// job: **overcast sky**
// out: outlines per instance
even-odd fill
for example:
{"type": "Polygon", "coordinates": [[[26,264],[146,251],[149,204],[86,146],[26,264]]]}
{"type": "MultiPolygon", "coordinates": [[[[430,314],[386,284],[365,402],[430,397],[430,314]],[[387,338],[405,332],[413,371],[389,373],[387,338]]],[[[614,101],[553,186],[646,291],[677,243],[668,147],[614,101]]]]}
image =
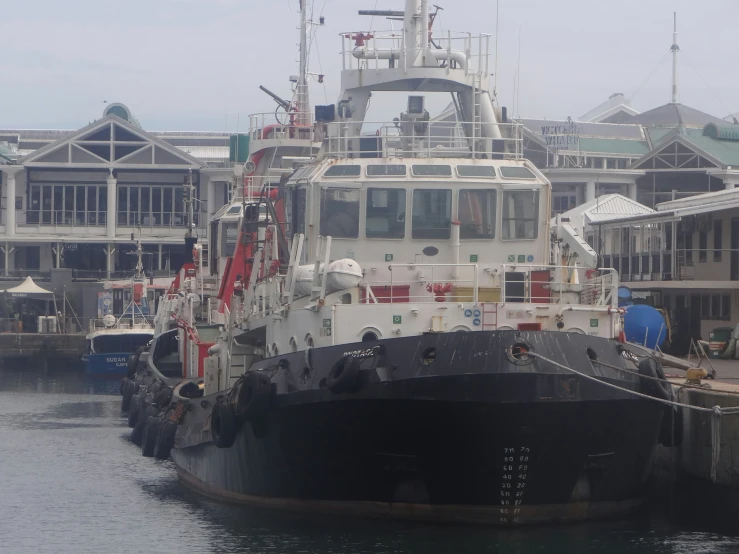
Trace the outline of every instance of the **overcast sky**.
{"type": "MultiPolygon", "coordinates": [[[[247,113],[274,110],[274,103],[257,88],[261,83],[282,96],[290,97],[288,76],[297,72],[297,0],[25,0],[4,11],[0,23],[2,42],[2,78],[0,82],[0,128],[78,128],[101,116],[105,101],[126,103],[146,130],[234,130],[248,127],[247,113]]],[[[575,118],[607,99],[612,92],[623,92],[640,112],[669,101],[671,65],[667,55],[672,39],[672,11],[678,11],[678,42],[681,47],[679,77],[681,102],[720,117],[739,110],[739,41],[735,38],[739,1],[735,0],[499,0],[500,12],[497,91],[501,104],[511,107],[520,33],[520,101],[516,112],[525,117],[575,118]]],[[[314,0],[314,20],[322,12],[327,24],[316,31],[310,70],[325,73],[325,85],[311,85],[312,103],[335,103],[340,83],[340,31],[390,28],[387,20],[357,16],[357,9],[403,9],[403,0],[314,0]]],[[[495,0],[434,0],[447,9],[438,17],[435,28],[495,34],[495,0]]]]}

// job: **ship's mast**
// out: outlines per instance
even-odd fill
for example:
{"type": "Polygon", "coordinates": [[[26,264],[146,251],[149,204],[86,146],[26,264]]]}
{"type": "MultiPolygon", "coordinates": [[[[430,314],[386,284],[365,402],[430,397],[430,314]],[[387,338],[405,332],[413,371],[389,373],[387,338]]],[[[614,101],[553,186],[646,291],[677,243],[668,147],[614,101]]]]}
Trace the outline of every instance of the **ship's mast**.
{"type": "Polygon", "coordinates": [[[679,47],[677,43],[676,11],[674,14],[673,44],[670,49],[672,52],[673,61],[672,68],[672,78],[671,101],[673,104],[677,103],[678,92],[677,75],[677,54],[679,51],[679,47]]]}
{"type": "Polygon", "coordinates": [[[310,125],[310,113],[309,94],[307,80],[308,50],[307,37],[308,30],[307,13],[307,5],[309,0],[299,0],[300,4],[300,61],[299,74],[296,97],[297,121],[299,125],[310,125]]]}

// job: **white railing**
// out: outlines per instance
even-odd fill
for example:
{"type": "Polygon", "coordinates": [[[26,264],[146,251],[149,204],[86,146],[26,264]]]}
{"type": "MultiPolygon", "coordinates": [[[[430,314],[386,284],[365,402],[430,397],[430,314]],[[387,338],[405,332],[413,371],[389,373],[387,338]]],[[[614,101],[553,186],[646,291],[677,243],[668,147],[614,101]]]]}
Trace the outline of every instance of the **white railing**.
{"type": "Polygon", "coordinates": [[[473,158],[494,156],[509,159],[523,159],[523,127],[517,123],[497,124],[502,136],[500,139],[481,137],[481,128],[487,124],[450,121],[424,121],[383,122],[369,122],[339,121],[326,124],[326,155],[340,159],[365,157],[400,158],[429,158],[436,157],[473,158]]]}
{"type": "Polygon", "coordinates": [[[501,276],[501,302],[577,304],[601,306],[618,306],[617,292],[619,284],[618,274],[614,269],[606,268],[595,270],[566,266],[503,264],[501,276]]]}
{"type": "Polygon", "coordinates": [[[312,123],[313,118],[311,113],[283,112],[277,112],[258,113],[249,115],[249,137],[251,142],[274,139],[278,140],[297,139],[313,142],[320,142],[321,138],[317,137],[312,123]],[[302,121],[307,121],[307,124],[298,124],[302,121]]]}
{"type": "Polygon", "coordinates": [[[478,302],[478,264],[391,264],[389,268],[391,272],[389,281],[384,282],[380,281],[363,284],[362,303],[366,304],[387,303],[478,302]]]}
{"type": "Polygon", "coordinates": [[[100,318],[91,318],[89,321],[89,333],[97,330],[112,329],[140,329],[144,330],[153,328],[151,324],[141,316],[137,316],[137,321],[132,323],[130,316],[123,316],[119,318],[113,326],[106,325],[104,319],[100,318]]]}
{"type": "MultiPolygon", "coordinates": [[[[408,58],[414,58],[419,49],[416,45],[406,44],[403,29],[398,30],[374,31],[370,33],[356,32],[345,32],[340,34],[342,41],[341,55],[343,70],[376,69],[387,66],[391,58],[395,67],[406,70],[411,64],[408,58]]],[[[489,75],[490,43],[491,35],[452,31],[439,31],[430,33],[428,49],[431,59],[438,67],[463,69],[467,72],[482,72],[484,76],[489,75]]],[[[427,66],[431,62],[427,60],[427,66]]]]}

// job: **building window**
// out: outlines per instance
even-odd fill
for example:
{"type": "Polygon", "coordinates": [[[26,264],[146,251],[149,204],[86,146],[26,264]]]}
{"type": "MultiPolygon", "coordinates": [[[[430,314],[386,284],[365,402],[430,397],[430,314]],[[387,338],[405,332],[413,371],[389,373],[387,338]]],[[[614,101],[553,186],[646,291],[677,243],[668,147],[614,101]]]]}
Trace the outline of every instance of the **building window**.
{"type": "Polygon", "coordinates": [[[522,239],[535,239],[538,235],[539,192],[534,190],[518,190],[516,191],[504,191],[502,195],[502,233],[501,238],[505,240],[522,239]]]}
{"type": "Polygon", "coordinates": [[[713,244],[714,248],[713,259],[714,262],[721,262],[722,236],[722,220],[718,219],[714,221],[713,230],[713,244]]]}
{"type": "Polygon", "coordinates": [[[721,318],[727,320],[731,319],[731,294],[723,294],[721,297],[721,318]]]}
{"type": "Polygon", "coordinates": [[[705,320],[731,320],[731,294],[705,294],[701,296],[701,318],[705,320]]]}
{"type": "Polygon", "coordinates": [[[698,259],[699,263],[706,262],[707,260],[707,231],[701,230],[699,233],[699,254],[698,259]]]}
{"type": "Polygon", "coordinates": [[[418,189],[413,191],[412,224],[412,239],[449,239],[451,235],[451,218],[452,196],[451,190],[445,189],[418,189]]]}
{"type": "Polygon", "coordinates": [[[405,237],[406,190],[401,189],[390,189],[368,188],[367,192],[365,237],[370,238],[388,238],[401,239],[405,237]]]}
{"type": "Polygon", "coordinates": [[[359,191],[352,189],[329,188],[321,190],[320,231],[321,235],[336,238],[358,238],[359,222],[359,191]]]}
{"type": "Polygon", "coordinates": [[[490,239],[495,237],[495,222],[497,190],[460,190],[459,197],[458,215],[460,223],[460,239],[490,239]]]}

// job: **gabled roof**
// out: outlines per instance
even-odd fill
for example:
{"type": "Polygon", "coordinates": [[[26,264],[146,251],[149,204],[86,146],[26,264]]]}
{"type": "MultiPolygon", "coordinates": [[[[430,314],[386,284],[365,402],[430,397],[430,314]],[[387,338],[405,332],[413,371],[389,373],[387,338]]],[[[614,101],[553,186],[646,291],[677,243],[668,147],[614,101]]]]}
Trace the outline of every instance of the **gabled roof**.
{"type": "Polygon", "coordinates": [[[639,114],[621,118],[621,122],[626,123],[638,124],[648,126],[681,126],[686,127],[701,128],[708,123],[713,123],[719,125],[725,124],[726,122],[716,117],[701,111],[679,103],[669,103],[639,114]]]}
{"type": "Polygon", "coordinates": [[[75,167],[124,168],[130,169],[155,166],[159,168],[199,168],[205,165],[201,161],[183,152],[179,149],[122,119],[111,114],[55,142],[48,144],[18,161],[21,165],[35,167],[57,167],[66,165],[75,167]]]}
{"type": "Polygon", "coordinates": [[[611,118],[618,119],[620,115],[630,116],[639,114],[639,112],[630,106],[622,93],[615,93],[610,96],[609,99],[580,117],[579,120],[589,122],[610,122],[611,118]]]}
{"type": "Polygon", "coordinates": [[[585,217],[585,222],[589,223],[597,221],[603,221],[620,217],[650,213],[654,210],[620,194],[606,194],[595,198],[562,214],[562,218],[567,217],[573,218],[579,216],[585,217]]]}
{"type": "MultiPolygon", "coordinates": [[[[679,127],[664,133],[660,132],[654,133],[650,132],[650,136],[655,147],[634,166],[634,168],[649,168],[652,160],[656,157],[667,158],[674,156],[677,163],[675,168],[692,169],[710,167],[718,167],[722,168],[739,165],[739,140],[728,138],[715,138],[710,135],[714,125],[710,123],[701,129],[679,127]],[[690,155],[698,156],[697,165],[690,162],[690,155]]],[[[652,168],[661,169],[669,169],[668,165],[656,166],[652,168]]],[[[733,129],[723,131],[727,136],[731,136],[733,129]]],[[[726,127],[725,121],[723,123],[722,128],[726,127]]]]}
{"type": "MultiPolygon", "coordinates": [[[[621,194],[605,194],[578,206],[560,215],[561,220],[568,219],[574,229],[584,235],[587,225],[603,223],[612,220],[628,217],[640,217],[651,213],[655,211],[621,194]]],[[[552,218],[552,227],[556,226],[556,218],[552,218]]]]}

